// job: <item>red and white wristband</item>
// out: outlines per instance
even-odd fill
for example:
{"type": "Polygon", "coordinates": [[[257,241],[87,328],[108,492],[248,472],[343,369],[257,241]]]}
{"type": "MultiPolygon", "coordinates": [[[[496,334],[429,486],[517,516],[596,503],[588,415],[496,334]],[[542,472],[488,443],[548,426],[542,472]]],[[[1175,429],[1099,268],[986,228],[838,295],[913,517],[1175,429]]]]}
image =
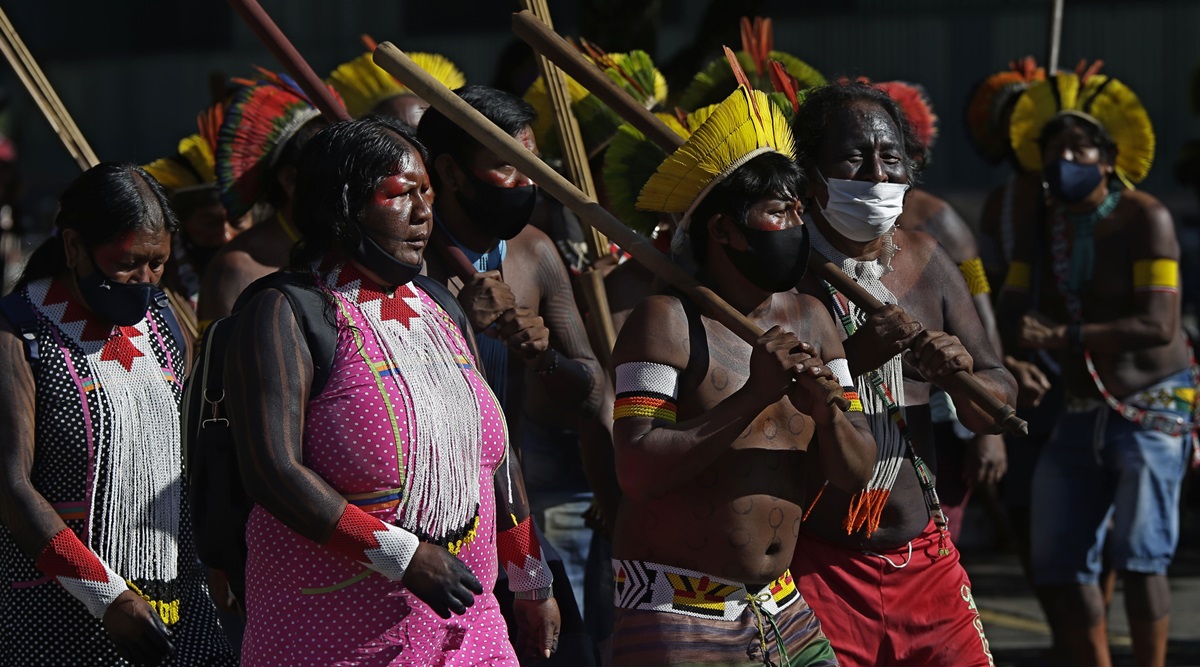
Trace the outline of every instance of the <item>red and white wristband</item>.
{"type": "Polygon", "coordinates": [[[331,549],[361,563],[394,581],[401,580],[421,541],[415,534],[396,526],[388,524],[368,514],[356,506],[347,504],[327,545],[331,549]]]}
{"type": "Polygon", "coordinates": [[[499,559],[508,576],[510,590],[516,599],[535,600],[552,598],[552,575],[529,516],[512,528],[497,533],[497,547],[499,559]]]}
{"type": "Polygon", "coordinates": [[[95,618],[102,619],[107,609],[121,593],[128,589],[127,583],[81,542],[71,529],[63,528],[47,544],[37,558],[36,565],[43,573],[57,580],[60,585],[83,603],[95,618]]]}

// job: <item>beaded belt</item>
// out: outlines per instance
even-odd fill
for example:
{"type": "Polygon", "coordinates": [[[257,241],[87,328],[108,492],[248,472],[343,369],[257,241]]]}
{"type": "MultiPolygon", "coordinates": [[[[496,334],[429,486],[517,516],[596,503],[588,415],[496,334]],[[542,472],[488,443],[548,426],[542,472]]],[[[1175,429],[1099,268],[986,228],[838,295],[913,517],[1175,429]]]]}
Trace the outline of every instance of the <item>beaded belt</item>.
{"type": "Polygon", "coordinates": [[[736,620],[753,604],[756,610],[774,616],[801,599],[790,572],[786,570],[781,576],[759,590],[751,592],[744,584],[721,579],[696,571],[642,561],[613,559],[612,563],[615,582],[614,596],[616,607],[666,612],[708,619],[731,621],[736,620]]]}

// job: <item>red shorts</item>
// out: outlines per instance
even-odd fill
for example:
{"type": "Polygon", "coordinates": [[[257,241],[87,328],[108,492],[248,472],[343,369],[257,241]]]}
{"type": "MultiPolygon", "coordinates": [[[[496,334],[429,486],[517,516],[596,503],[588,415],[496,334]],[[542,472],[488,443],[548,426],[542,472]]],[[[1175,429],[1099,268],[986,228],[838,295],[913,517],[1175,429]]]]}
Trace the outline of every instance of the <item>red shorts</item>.
{"type": "Polygon", "coordinates": [[[938,532],[931,521],[922,535],[901,549],[883,553],[881,557],[841,547],[801,532],[791,569],[799,590],[817,615],[842,667],[995,667],[971,591],[970,583],[952,543],[947,556],[938,557],[938,532]]]}

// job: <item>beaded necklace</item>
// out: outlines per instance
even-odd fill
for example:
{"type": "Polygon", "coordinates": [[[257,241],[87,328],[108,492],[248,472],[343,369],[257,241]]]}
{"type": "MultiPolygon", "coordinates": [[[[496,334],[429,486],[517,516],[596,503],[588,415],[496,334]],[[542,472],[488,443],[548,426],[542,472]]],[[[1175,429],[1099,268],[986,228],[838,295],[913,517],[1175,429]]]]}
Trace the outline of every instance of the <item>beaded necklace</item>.
{"type": "MultiPolygon", "coordinates": [[[[878,370],[871,370],[866,375],[874,392],[885,405],[888,415],[899,431],[907,454],[911,456],[927,508],[939,532],[939,556],[948,555],[948,521],[941,507],[933,476],[928,466],[916,451],[902,410],[895,400],[878,370]]],[[[831,296],[835,311],[848,336],[853,336],[857,329],[850,311],[848,300],[829,283],[822,280],[831,296]]],[[[891,475],[885,493],[877,495],[880,511],[887,500],[887,496],[895,480],[899,465],[891,475]]],[[[854,517],[860,510],[856,502],[851,508],[850,522],[854,522],[854,517]]],[[[878,527],[878,512],[872,512],[874,527],[870,531],[878,527]]]]}
{"type": "MultiPolygon", "coordinates": [[[[1107,388],[1100,377],[1089,350],[1084,346],[1083,353],[1086,368],[1096,388],[1108,406],[1130,422],[1176,437],[1189,432],[1195,434],[1200,426],[1200,402],[1193,401],[1191,418],[1187,419],[1172,414],[1148,410],[1126,403],[1115,397],[1107,388]]],[[[1057,289],[1064,300],[1068,314],[1073,323],[1083,324],[1083,308],[1072,266],[1074,262],[1074,248],[1069,256],[1068,249],[1071,245],[1067,238],[1066,222],[1068,217],[1061,208],[1056,213],[1051,227],[1053,263],[1057,289]]],[[[1072,223],[1079,224],[1080,219],[1091,225],[1111,214],[1120,198],[1120,191],[1114,191],[1097,210],[1083,217],[1071,216],[1072,223]]],[[[1190,368],[1193,387],[1200,383],[1200,368],[1197,364],[1190,341],[1187,345],[1190,361],[1190,368]]],[[[1090,227],[1083,241],[1090,245],[1092,241],[1090,227]]],[[[1193,460],[1200,461],[1200,450],[1194,450],[1193,460]]],[[[1077,237],[1076,245],[1082,240],[1077,237]]]]}

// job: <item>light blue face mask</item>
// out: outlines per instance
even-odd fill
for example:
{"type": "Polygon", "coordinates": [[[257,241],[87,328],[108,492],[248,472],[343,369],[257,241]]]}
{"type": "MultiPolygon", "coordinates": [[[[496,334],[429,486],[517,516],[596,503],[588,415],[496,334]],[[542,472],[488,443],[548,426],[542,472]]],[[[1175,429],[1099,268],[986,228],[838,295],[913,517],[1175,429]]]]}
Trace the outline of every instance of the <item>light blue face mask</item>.
{"type": "Polygon", "coordinates": [[[826,185],[828,193],[828,203],[822,207],[818,200],[818,205],[824,217],[837,232],[848,239],[859,242],[869,242],[882,236],[890,230],[902,212],[905,194],[909,187],[907,184],[826,178],[818,171],[818,175],[826,185]]]}

